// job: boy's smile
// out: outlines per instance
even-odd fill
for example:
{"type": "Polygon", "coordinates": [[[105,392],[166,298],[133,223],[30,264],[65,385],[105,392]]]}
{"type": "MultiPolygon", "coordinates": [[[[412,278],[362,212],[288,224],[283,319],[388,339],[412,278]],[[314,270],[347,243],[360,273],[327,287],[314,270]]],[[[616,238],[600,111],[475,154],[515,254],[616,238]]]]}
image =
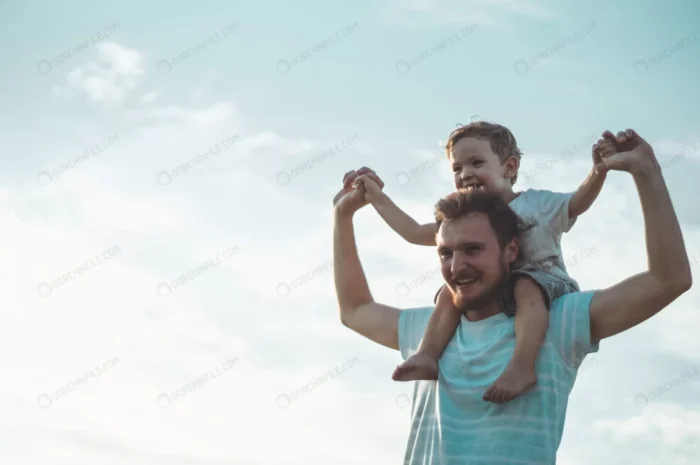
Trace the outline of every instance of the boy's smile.
{"type": "Polygon", "coordinates": [[[450,158],[453,172],[455,189],[478,190],[476,189],[492,192],[502,192],[513,188],[510,179],[513,169],[509,163],[502,163],[498,155],[494,153],[490,143],[486,138],[465,137],[460,139],[455,143],[450,152],[450,158]]]}

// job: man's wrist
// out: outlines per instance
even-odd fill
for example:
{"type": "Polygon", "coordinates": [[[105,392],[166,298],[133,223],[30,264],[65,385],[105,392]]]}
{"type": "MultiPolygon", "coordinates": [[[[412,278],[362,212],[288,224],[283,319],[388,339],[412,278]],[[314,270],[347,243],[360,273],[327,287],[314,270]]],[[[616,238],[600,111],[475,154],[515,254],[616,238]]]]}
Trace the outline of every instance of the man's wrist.
{"type": "Polygon", "coordinates": [[[606,179],[607,175],[607,171],[598,170],[595,166],[591,169],[591,173],[590,176],[592,180],[597,181],[603,181],[606,179]]]}
{"type": "Polygon", "coordinates": [[[629,172],[636,181],[644,181],[651,180],[662,177],[661,168],[657,161],[654,159],[645,163],[641,163],[634,166],[630,168],[629,172]]]}
{"type": "Polygon", "coordinates": [[[355,213],[355,211],[349,212],[344,212],[338,208],[334,208],[334,220],[337,222],[352,222],[353,217],[355,213]]]}

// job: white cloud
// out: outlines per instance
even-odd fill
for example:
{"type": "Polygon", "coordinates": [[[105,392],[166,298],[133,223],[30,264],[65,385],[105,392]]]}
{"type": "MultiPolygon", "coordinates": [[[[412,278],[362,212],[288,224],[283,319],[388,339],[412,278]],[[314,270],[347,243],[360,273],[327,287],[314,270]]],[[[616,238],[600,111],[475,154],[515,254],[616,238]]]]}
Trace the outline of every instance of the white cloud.
{"type": "Polygon", "coordinates": [[[163,90],[164,89],[161,88],[148,92],[141,97],[141,102],[146,103],[150,103],[154,101],[160,97],[163,93],[163,90]]]}
{"type": "Polygon", "coordinates": [[[700,443],[700,409],[696,406],[690,409],[674,404],[653,404],[643,409],[639,414],[624,419],[606,419],[595,422],[594,426],[612,436],[613,440],[623,443],[630,443],[639,440],[662,447],[681,448],[689,452],[696,451],[700,443]]]}
{"type": "MultiPolygon", "coordinates": [[[[132,91],[138,87],[140,79],[144,74],[144,54],[113,41],[106,41],[96,44],[97,56],[97,62],[88,62],[72,70],[67,77],[70,87],[86,94],[91,102],[98,104],[111,104],[123,101],[132,91]]],[[[68,95],[68,90],[58,87],[53,90],[54,95],[61,96],[68,95]]]]}

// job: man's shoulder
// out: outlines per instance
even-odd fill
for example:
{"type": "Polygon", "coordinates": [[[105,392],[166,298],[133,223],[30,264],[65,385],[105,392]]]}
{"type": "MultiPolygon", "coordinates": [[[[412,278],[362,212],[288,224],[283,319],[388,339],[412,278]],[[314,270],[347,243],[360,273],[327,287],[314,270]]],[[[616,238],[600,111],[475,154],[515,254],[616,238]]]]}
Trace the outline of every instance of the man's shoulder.
{"type": "Polygon", "coordinates": [[[402,309],[399,316],[399,327],[398,331],[399,341],[399,347],[404,359],[408,358],[412,353],[416,351],[421,341],[431,315],[434,310],[434,306],[428,306],[424,307],[419,307],[402,309]]]}
{"type": "Polygon", "coordinates": [[[549,308],[550,318],[550,330],[557,330],[568,331],[572,324],[579,323],[590,320],[590,308],[593,297],[597,291],[593,290],[583,291],[567,293],[553,300],[549,308]]]}
{"type": "Polygon", "coordinates": [[[402,321],[404,324],[419,325],[426,324],[434,310],[435,306],[426,306],[424,307],[416,307],[401,309],[400,316],[400,325],[402,321]]]}
{"type": "Polygon", "coordinates": [[[572,311],[581,308],[585,309],[589,307],[593,296],[598,291],[592,290],[586,290],[588,291],[569,292],[571,293],[564,294],[553,300],[550,307],[550,311],[572,311]]]}
{"type": "Polygon", "coordinates": [[[575,292],[563,295],[554,300],[550,307],[550,322],[547,334],[547,338],[560,353],[564,361],[572,367],[577,368],[586,355],[598,351],[599,347],[597,343],[591,343],[591,315],[590,310],[592,300],[597,291],[591,290],[589,291],[575,292]]]}

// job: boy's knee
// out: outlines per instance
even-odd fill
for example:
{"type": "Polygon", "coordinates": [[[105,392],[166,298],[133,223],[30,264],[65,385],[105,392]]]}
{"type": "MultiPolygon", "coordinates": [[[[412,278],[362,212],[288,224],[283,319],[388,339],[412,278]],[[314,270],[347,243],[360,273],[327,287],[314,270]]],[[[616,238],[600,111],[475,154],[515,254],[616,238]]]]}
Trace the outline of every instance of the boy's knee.
{"type": "Polygon", "coordinates": [[[518,309],[523,308],[532,308],[545,306],[545,298],[544,291],[540,284],[533,278],[530,276],[524,275],[518,277],[514,284],[514,295],[518,309]]]}
{"type": "Polygon", "coordinates": [[[457,308],[454,302],[452,291],[445,285],[439,291],[436,300],[435,305],[436,303],[436,308],[453,308],[451,309],[457,308]]]}

